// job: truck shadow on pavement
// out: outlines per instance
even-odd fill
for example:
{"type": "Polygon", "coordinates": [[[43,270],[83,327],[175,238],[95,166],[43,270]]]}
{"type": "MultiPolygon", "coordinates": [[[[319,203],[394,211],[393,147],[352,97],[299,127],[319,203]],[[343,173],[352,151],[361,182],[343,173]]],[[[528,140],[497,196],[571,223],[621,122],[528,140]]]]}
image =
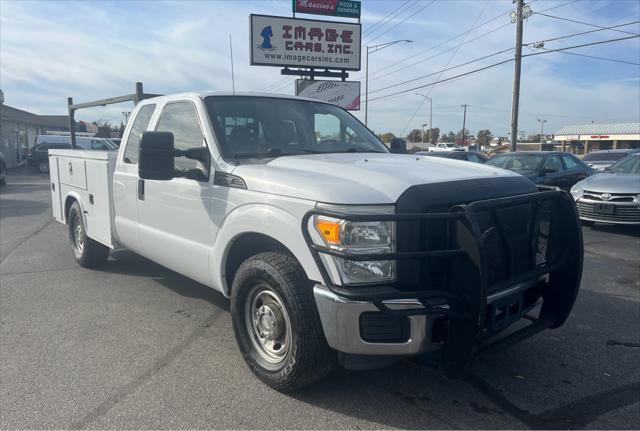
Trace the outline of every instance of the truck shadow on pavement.
{"type": "Polygon", "coordinates": [[[49,209],[49,205],[38,200],[28,200],[6,199],[2,199],[2,204],[0,207],[0,219],[3,219],[7,217],[26,217],[40,214],[49,209]]]}
{"type": "Polygon", "coordinates": [[[228,312],[229,310],[229,300],[219,292],[195,281],[134,253],[128,250],[120,250],[111,253],[109,261],[100,270],[108,273],[138,276],[150,278],[178,294],[185,297],[204,300],[228,312]]]}
{"type": "MultiPolygon", "coordinates": [[[[453,380],[415,359],[404,359],[385,368],[360,372],[337,369],[320,382],[288,396],[299,401],[330,411],[389,427],[412,429],[425,428],[474,428],[481,422],[483,428],[522,428],[577,429],[586,427],[607,413],[638,402],[640,398],[640,375],[636,366],[640,356],[633,320],[637,317],[637,300],[624,296],[611,295],[593,290],[596,284],[592,280],[588,289],[581,290],[574,312],[565,325],[557,330],[546,331],[503,352],[479,357],[463,379],[453,380]],[[622,317],[607,327],[603,326],[602,315],[613,313],[622,317]]],[[[115,253],[101,271],[110,273],[148,277],[184,297],[200,299],[229,312],[229,301],[220,293],[124,249],[115,253]]]]}

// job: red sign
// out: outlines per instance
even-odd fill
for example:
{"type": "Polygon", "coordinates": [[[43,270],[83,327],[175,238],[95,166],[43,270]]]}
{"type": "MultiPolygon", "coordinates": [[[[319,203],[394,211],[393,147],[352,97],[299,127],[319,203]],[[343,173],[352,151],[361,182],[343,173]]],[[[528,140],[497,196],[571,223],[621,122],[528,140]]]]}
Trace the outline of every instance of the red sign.
{"type": "Polygon", "coordinates": [[[352,18],[360,18],[361,10],[360,1],[356,0],[293,0],[293,11],[295,12],[311,14],[330,15],[352,18]]]}
{"type": "Polygon", "coordinates": [[[593,135],[592,134],[591,139],[607,139],[610,137],[607,135],[593,135]]]}

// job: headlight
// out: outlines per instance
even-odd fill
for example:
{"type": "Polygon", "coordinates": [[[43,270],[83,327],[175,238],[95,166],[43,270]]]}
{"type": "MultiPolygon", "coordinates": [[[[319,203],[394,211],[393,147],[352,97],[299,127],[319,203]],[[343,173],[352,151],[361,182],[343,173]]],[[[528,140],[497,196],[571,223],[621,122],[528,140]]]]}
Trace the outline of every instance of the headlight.
{"type": "Polygon", "coordinates": [[[571,188],[570,192],[574,199],[575,200],[579,199],[583,195],[584,191],[584,189],[581,183],[577,183],[571,188]]]}
{"type": "MultiPolygon", "coordinates": [[[[395,251],[395,223],[388,221],[359,222],[342,220],[323,216],[316,216],[314,220],[314,226],[321,235],[326,246],[336,250],[356,254],[389,253],[395,251]]],[[[384,261],[357,261],[336,257],[332,257],[343,284],[367,284],[393,281],[395,277],[395,262],[390,260],[384,261]]],[[[378,206],[378,214],[390,213],[387,211],[382,212],[378,206]]],[[[362,213],[363,208],[359,208],[357,212],[362,213]]]]}

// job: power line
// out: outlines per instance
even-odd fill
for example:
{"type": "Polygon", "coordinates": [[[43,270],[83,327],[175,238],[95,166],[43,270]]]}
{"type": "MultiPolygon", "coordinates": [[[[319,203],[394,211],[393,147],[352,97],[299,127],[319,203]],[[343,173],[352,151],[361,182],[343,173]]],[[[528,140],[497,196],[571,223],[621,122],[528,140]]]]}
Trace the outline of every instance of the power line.
{"type": "Polygon", "coordinates": [[[556,9],[570,4],[573,3],[577,2],[579,0],[571,0],[562,4],[558,5],[545,9],[542,11],[540,12],[545,12],[547,11],[556,9]]]}
{"type": "Polygon", "coordinates": [[[535,42],[529,43],[524,44],[524,46],[536,45],[536,44],[553,41],[564,39],[592,33],[604,31],[627,26],[640,23],[640,21],[635,21],[602,28],[566,35],[543,40],[535,42]]]}
{"type": "MultiPolygon", "coordinates": [[[[640,66],[640,63],[636,63],[628,61],[618,59],[614,59],[602,57],[583,54],[563,51],[555,51],[555,52],[569,55],[578,56],[589,58],[602,60],[606,61],[619,63],[632,65],[636,66],[640,66]]],[[[543,48],[541,49],[548,50],[547,48],[543,48]]]]}
{"type": "Polygon", "coordinates": [[[615,39],[611,39],[607,40],[588,43],[555,49],[548,49],[544,51],[527,54],[523,55],[523,57],[527,57],[534,56],[556,52],[560,52],[565,50],[586,47],[596,45],[609,43],[626,40],[633,39],[640,37],[640,35],[634,35],[615,39]]]}
{"type": "Polygon", "coordinates": [[[459,44],[439,52],[431,56],[413,63],[411,63],[398,69],[370,79],[370,81],[374,81],[382,78],[405,70],[432,59],[448,52],[454,49],[457,49],[480,38],[485,37],[512,24],[507,23],[486,32],[469,40],[467,40],[459,44]]]}
{"type": "Polygon", "coordinates": [[[406,17],[402,20],[378,35],[372,39],[368,40],[366,44],[369,44],[374,41],[378,39],[385,34],[394,29],[406,21],[410,18],[416,15],[420,12],[428,7],[432,4],[437,0],[432,0],[419,9],[414,12],[413,12],[406,17]]]}
{"type": "Polygon", "coordinates": [[[453,66],[431,73],[420,76],[409,80],[394,84],[378,89],[370,91],[369,94],[374,93],[386,90],[392,88],[396,87],[428,77],[464,66],[507,52],[509,52],[515,48],[511,47],[506,49],[481,57],[453,66]]]}
{"type": "MultiPolygon", "coordinates": [[[[478,21],[484,13],[488,5],[490,0],[487,0],[473,22],[470,28],[465,32],[463,42],[465,42],[468,35],[476,25],[478,21]]],[[[458,46],[451,55],[448,60],[445,66],[445,70],[447,68],[459,50],[460,46],[458,46]]],[[[411,123],[415,117],[417,110],[407,123],[403,131],[403,135],[409,127],[411,123]]],[[[427,97],[430,97],[432,91],[434,87],[432,86],[429,90],[427,97]]],[[[436,79],[440,79],[443,72],[441,72],[436,79]]]]}
{"type": "Polygon", "coordinates": [[[576,23],[593,27],[599,28],[605,30],[605,29],[621,33],[629,34],[634,35],[639,35],[636,33],[626,31],[598,25],[585,22],[556,16],[547,14],[541,12],[537,12],[534,14],[569,22],[576,23]]]}
{"type": "Polygon", "coordinates": [[[405,6],[406,4],[411,2],[411,0],[405,0],[399,7],[395,9],[380,20],[375,24],[367,29],[363,34],[363,38],[365,35],[369,34],[375,30],[375,29],[385,25],[387,21],[391,19],[396,15],[401,13],[403,11],[397,12],[397,11],[405,6]]]}
{"type": "MultiPolygon", "coordinates": [[[[440,83],[449,81],[476,73],[514,61],[514,59],[509,59],[495,63],[476,69],[457,75],[433,82],[408,89],[402,90],[397,92],[371,99],[371,101],[384,99],[389,97],[414,91],[420,89],[436,85],[440,83]]],[[[523,55],[522,57],[527,57],[546,54],[554,52],[602,44],[632,39],[640,37],[640,35],[635,36],[629,36],[621,38],[607,40],[578,45],[528,54],[523,55]]]]}
{"type": "MultiPolygon", "coordinates": [[[[435,49],[461,37],[468,34],[471,31],[475,30],[484,26],[500,18],[507,16],[508,10],[474,27],[448,39],[442,42],[436,44],[428,48],[417,53],[407,57],[391,65],[382,68],[377,70],[370,73],[370,77],[390,68],[398,66],[399,68],[395,71],[398,71],[404,68],[403,64],[408,60],[412,59],[435,49]]],[[[449,50],[454,49],[458,46],[455,46],[448,49],[449,50]]],[[[495,31],[498,29],[493,29],[491,31],[495,31]]],[[[488,31],[487,34],[491,34],[488,31]]],[[[478,39],[475,38],[471,40],[478,39]]]]}
{"type": "MultiPolygon", "coordinates": [[[[412,67],[414,64],[407,66],[402,66],[406,61],[426,53],[446,44],[463,36],[469,32],[483,27],[488,24],[500,18],[508,16],[508,13],[513,10],[510,7],[510,9],[497,15],[467,31],[458,34],[446,40],[417,53],[375,71],[370,72],[370,81],[380,78],[371,78],[371,77],[376,75],[383,71],[393,67],[398,67],[395,72],[405,69],[407,67],[412,67]]],[[[545,9],[540,12],[544,12],[552,10],[577,2],[579,0],[571,0],[564,3],[545,9]]],[[[469,42],[485,36],[510,25],[510,23],[508,23],[490,31],[468,41],[469,42]]],[[[455,49],[457,45],[448,49],[455,49]]],[[[444,51],[436,55],[438,55],[448,51],[444,51]]],[[[429,58],[430,60],[433,56],[429,58]]]]}

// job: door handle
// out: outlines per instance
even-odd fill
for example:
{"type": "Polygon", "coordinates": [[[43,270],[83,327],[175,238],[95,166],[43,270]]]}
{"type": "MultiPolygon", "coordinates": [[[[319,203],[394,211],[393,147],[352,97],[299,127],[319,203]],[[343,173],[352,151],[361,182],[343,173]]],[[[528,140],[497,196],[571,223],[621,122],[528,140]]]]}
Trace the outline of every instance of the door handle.
{"type": "Polygon", "coordinates": [[[138,198],[140,200],[144,200],[145,198],[145,183],[144,179],[138,179],[138,188],[137,186],[138,198]]]}

